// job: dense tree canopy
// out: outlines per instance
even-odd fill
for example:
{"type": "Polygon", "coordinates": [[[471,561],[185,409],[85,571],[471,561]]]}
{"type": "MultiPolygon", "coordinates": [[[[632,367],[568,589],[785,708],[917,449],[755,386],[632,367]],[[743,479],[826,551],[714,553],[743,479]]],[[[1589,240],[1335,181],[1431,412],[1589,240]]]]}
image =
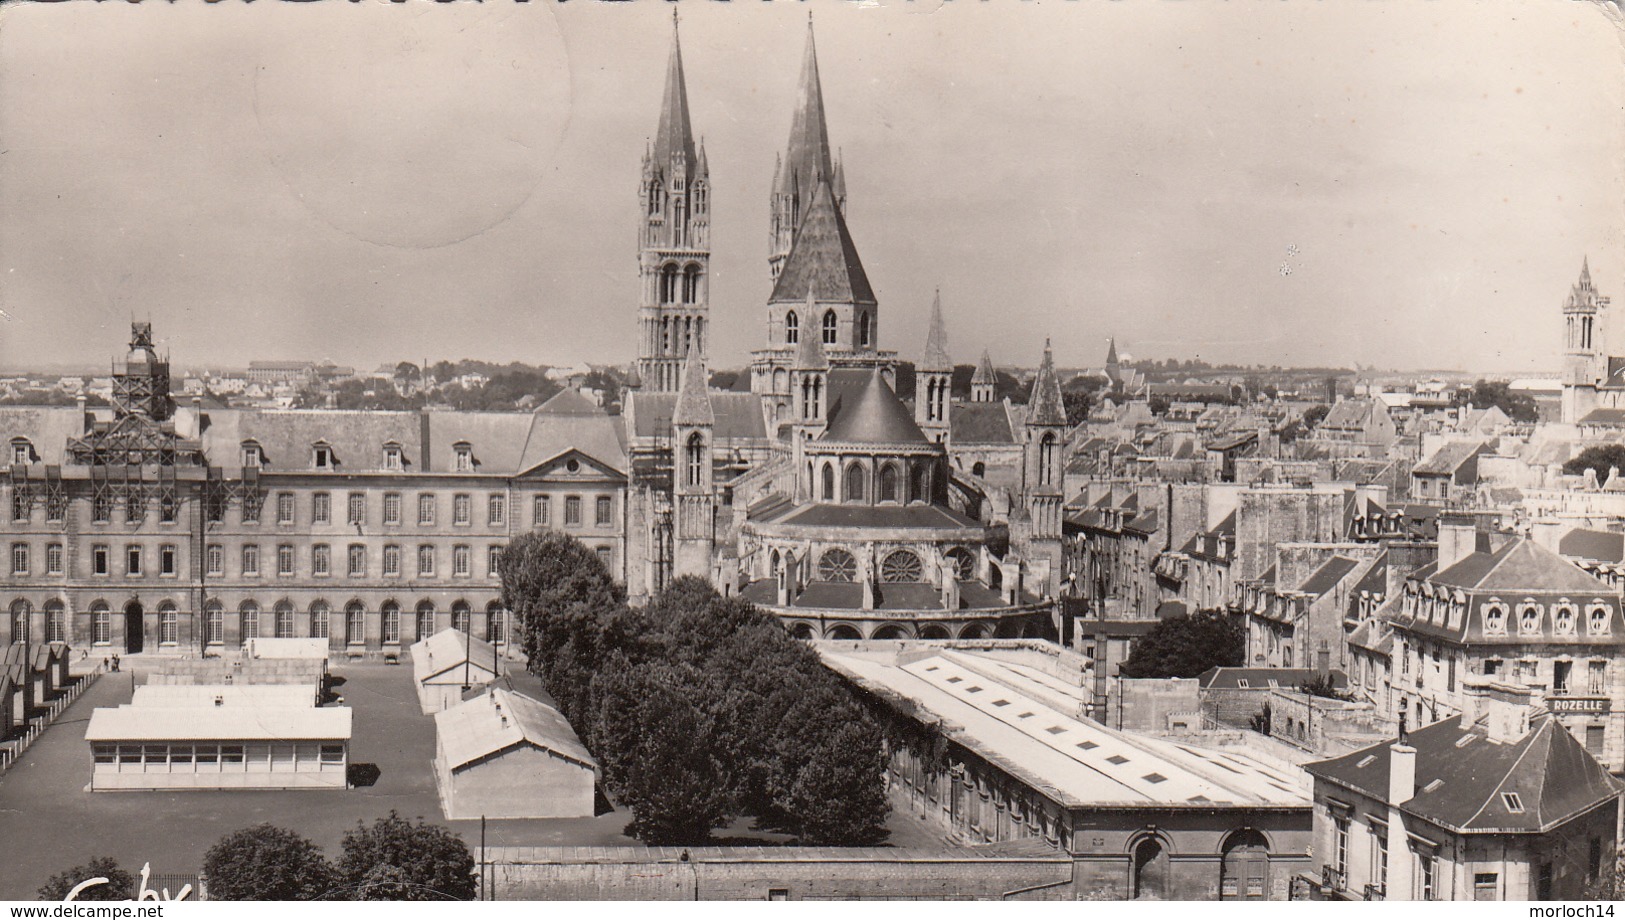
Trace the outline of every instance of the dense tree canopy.
{"type": "Polygon", "coordinates": [[[1225,615],[1217,612],[1205,612],[1192,615],[1171,617],[1160,622],[1134,644],[1129,659],[1119,668],[1120,676],[1132,678],[1192,678],[1215,666],[1239,666],[1244,662],[1245,636],[1242,628],[1225,615]]]}
{"type": "Polygon", "coordinates": [[[1475,408],[1484,409],[1494,406],[1501,408],[1513,421],[1531,423],[1538,421],[1538,411],[1534,399],[1526,394],[1513,392],[1508,381],[1493,381],[1480,379],[1469,390],[1459,391],[1453,401],[1460,406],[1470,401],[1475,408]]]}
{"type": "Polygon", "coordinates": [[[787,633],[776,618],[737,598],[722,598],[703,579],[679,578],[641,610],[631,610],[593,551],[570,538],[551,534],[523,536],[505,551],[499,565],[506,604],[518,613],[531,665],[599,761],[607,788],[635,814],[628,832],[651,844],[696,845],[707,841],[714,830],[746,814],[762,828],[789,833],[805,844],[870,845],[883,840],[886,806],[881,731],[844,682],[825,668],[810,647],[787,633]]]}
{"type": "Polygon", "coordinates": [[[210,898],[220,900],[316,900],[328,897],[333,885],[333,870],[317,846],[294,832],[268,824],[261,824],[237,831],[221,839],[205,855],[203,867],[208,876],[210,898]]]}
{"type": "Polygon", "coordinates": [[[442,826],[409,822],[393,811],[387,816],[376,820],[371,827],[359,824],[343,838],[341,855],[335,866],[339,890],[351,900],[473,900],[478,892],[474,857],[462,839],[442,826]]]}
{"type": "Polygon", "coordinates": [[[1611,468],[1625,471],[1625,445],[1613,444],[1590,446],[1564,465],[1563,472],[1572,475],[1582,475],[1588,469],[1594,470],[1599,482],[1605,481],[1610,475],[1611,468]]]}
{"type": "Polygon", "coordinates": [[[105,878],[108,882],[86,888],[75,897],[75,901],[118,901],[131,900],[136,896],[137,879],[133,874],[121,868],[113,857],[98,857],[83,865],[75,867],[53,876],[37,891],[41,900],[62,901],[80,884],[98,878],[105,878]]]}
{"type": "Polygon", "coordinates": [[[1330,407],[1325,404],[1316,404],[1305,410],[1302,416],[1302,422],[1307,429],[1314,429],[1329,415],[1330,407]]]}

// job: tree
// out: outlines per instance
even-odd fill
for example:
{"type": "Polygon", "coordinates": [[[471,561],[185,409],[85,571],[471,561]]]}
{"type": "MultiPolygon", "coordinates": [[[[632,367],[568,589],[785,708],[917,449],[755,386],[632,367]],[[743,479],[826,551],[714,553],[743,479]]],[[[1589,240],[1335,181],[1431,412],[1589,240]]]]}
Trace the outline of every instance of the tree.
{"type": "Polygon", "coordinates": [[[1091,393],[1070,390],[1066,390],[1061,393],[1066,414],[1066,421],[1069,426],[1076,426],[1087,419],[1091,407],[1092,399],[1091,393]]]}
{"type": "Polygon", "coordinates": [[[1494,406],[1501,408],[1512,421],[1531,423],[1538,421],[1538,411],[1534,398],[1526,394],[1512,392],[1508,381],[1492,381],[1480,379],[1469,390],[1456,392],[1452,402],[1458,406],[1470,401],[1474,407],[1482,409],[1494,406]]]}
{"type": "Polygon", "coordinates": [[[412,824],[393,811],[369,827],[360,824],[345,835],[336,869],[339,884],[353,899],[426,900],[474,900],[478,889],[474,858],[463,840],[445,828],[420,822],[412,824]]]}
{"type": "Polygon", "coordinates": [[[85,864],[52,876],[38,891],[40,899],[50,901],[63,901],[77,885],[95,878],[107,878],[107,883],[85,888],[75,897],[75,901],[117,901],[132,900],[136,894],[137,879],[133,874],[121,868],[113,857],[98,857],[85,864]]]}
{"type": "Polygon", "coordinates": [[[324,899],[333,888],[333,869],[317,846],[295,832],[266,823],[241,829],[219,840],[205,855],[203,867],[208,876],[210,897],[221,900],[242,901],[282,900],[303,901],[324,899]]]}
{"type": "Polygon", "coordinates": [[[1611,469],[1625,470],[1625,445],[1615,444],[1606,444],[1589,447],[1563,465],[1563,472],[1570,475],[1582,475],[1588,469],[1593,470],[1599,482],[1608,479],[1611,469]]]}
{"type": "Polygon", "coordinates": [[[402,361],[397,364],[393,377],[397,382],[403,384],[420,380],[422,375],[418,366],[410,362],[402,361]]]}
{"type": "Polygon", "coordinates": [[[1329,673],[1319,673],[1303,681],[1299,689],[1304,693],[1312,696],[1335,700],[1352,701],[1354,696],[1346,692],[1339,690],[1329,673]]]}
{"type": "Polygon", "coordinates": [[[1157,395],[1149,396],[1148,403],[1148,408],[1151,413],[1156,416],[1160,416],[1164,415],[1169,411],[1170,405],[1170,401],[1165,397],[1157,395]]]}
{"type": "Polygon", "coordinates": [[[1302,420],[1304,425],[1311,430],[1319,426],[1329,413],[1330,407],[1324,404],[1317,404],[1310,407],[1303,413],[1302,420]]]}
{"type": "Polygon", "coordinates": [[[1119,669],[1120,676],[1131,678],[1193,678],[1215,666],[1226,667],[1242,665],[1244,657],[1244,631],[1221,612],[1202,612],[1197,614],[1177,616],[1162,620],[1134,644],[1129,658],[1119,669]]]}

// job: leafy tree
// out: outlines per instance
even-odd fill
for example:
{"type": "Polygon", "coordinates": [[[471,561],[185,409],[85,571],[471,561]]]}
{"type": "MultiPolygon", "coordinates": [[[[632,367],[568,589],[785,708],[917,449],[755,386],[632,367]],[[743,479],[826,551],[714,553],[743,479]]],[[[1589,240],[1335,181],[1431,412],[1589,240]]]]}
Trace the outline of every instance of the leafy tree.
{"type": "Polygon", "coordinates": [[[205,855],[203,867],[209,878],[209,893],[212,898],[234,901],[282,900],[305,901],[323,899],[333,887],[333,870],[318,847],[297,833],[266,823],[239,830],[219,840],[205,855]]]}
{"type": "Polygon", "coordinates": [[[1570,475],[1582,475],[1586,469],[1594,470],[1599,482],[1608,478],[1611,469],[1625,470],[1625,445],[1615,444],[1606,444],[1589,447],[1563,465],[1563,472],[1570,475]]]}
{"type": "Polygon", "coordinates": [[[1120,676],[1131,678],[1192,678],[1215,666],[1238,666],[1243,663],[1245,637],[1242,628],[1222,613],[1202,612],[1197,614],[1171,617],[1161,621],[1133,645],[1129,659],[1119,668],[1120,676]]]}
{"type": "Polygon", "coordinates": [[[1315,404],[1303,412],[1302,420],[1304,425],[1311,430],[1319,426],[1330,412],[1330,406],[1323,404],[1315,404]]]}
{"type": "Polygon", "coordinates": [[[422,376],[422,373],[416,364],[405,361],[397,363],[394,373],[394,379],[399,382],[403,383],[420,380],[422,376]]]}
{"type": "Polygon", "coordinates": [[[445,828],[420,822],[412,824],[393,811],[386,817],[377,819],[370,828],[360,824],[345,835],[336,868],[339,884],[359,899],[418,900],[473,900],[478,892],[474,858],[463,840],[445,828]]]}
{"type": "Polygon", "coordinates": [[[1061,393],[1066,415],[1067,424],[1072,427],[1079,424],[1087,419],[1091,407],[1092,399],[1091,393],[1069,390],[1065,390],[1061,393]]]}
{"type": "Polygon", "coordinates": [[[1170,405],[1170,401],[1165,397],[1157,395],[1149,396],[1148,403],[1148,408],[1153,415],[1160,416],[1164,415],[1169,411],[1170,405]]]}
{"type": "Polygon", "coordinates": [[[1526,394],[1511,392],[1509,381],[1493,381],[1480,379],[1468,390],[1458,390],[1452,400],[1453,404],[1459,406],[1469,401],[1477,408],[1500,407],[1513,421],[1531,423],[1538,421],[1538,411],[1534,398],[1526,394]]]}
{"type": "Polygon", "coordinates": [[[37,892],[42,900],[63,901],[75,886],[95,878],[107,878],[107,883],[86,888],[76,896],[75,901],[117,901],[132,900],[136,895],[137,879],[133,874],[121,868],[113,857],[98,857],[85,864],[52,876],[37,892]]]}
{"type": "Polygon", "coordinates": [[[1353,696],[1346,692],[1339,690],[1329,673],[1323,673],[1314,675],[1302,682],[1299,689],[1309,695],[1329,699],[1347,701],[1353,700],[1353,696]]]}

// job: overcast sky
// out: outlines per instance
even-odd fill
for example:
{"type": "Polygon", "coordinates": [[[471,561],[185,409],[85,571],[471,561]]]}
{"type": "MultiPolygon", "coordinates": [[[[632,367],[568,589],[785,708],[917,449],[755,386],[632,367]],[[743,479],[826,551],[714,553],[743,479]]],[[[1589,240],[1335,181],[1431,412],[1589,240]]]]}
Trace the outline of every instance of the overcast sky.
{"type": "MultiPolygon", "coordinates": [[[[1526,369],[1555,367],[1561,302],[1587,253],[1599,285],[1625,308],[1625,99],[1619,27],[1587,2],[1194,2],[706,3],[679,3],[693,122],[706,141],[713,182],[713,366],[739,366],[764,341],[770,173],[787,139],[808,10],[814,10],[831,141],[845,151],[849,224],[881,304],[881,346],[918,356],[933,289],[940,286],[955,358],[970,363],[985,344],[1000,363],[1034,365],[1047,335],[1064,365],[1099,364],[1110,334],[1132,355],[1271,363],[1526,369]]],[[[637,190],[640,156],[656,122],[671,31],[669,3],[266,3],[8,4],[0,9],[0,365],[103,362],[122,346],[131,314],[152,319],[178,364],[240,364],[256,358],[326,358],[367,368],[400,358],[623,362],[635,357],[637,190]]]]}

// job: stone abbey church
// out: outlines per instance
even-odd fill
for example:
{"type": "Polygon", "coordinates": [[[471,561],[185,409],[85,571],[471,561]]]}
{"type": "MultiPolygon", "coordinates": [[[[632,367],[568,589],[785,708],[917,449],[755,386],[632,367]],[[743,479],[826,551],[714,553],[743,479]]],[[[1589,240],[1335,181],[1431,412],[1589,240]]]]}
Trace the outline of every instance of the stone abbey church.
{"type": "Polygon", "coordinates": [[[135,323],[127,356],[114,366],[111,407],[0,407],[0,433],[11,463],[0,472],[0,540],[6,548],[0,641],[65,642],[90,654],[196,654],[235,648],[251,637],[325,637],[337,653],[383,655],[451,626],[503,645],[517,632],[501,604],[496,558],[513,538],[550,529],[581,538],[638,600],[689,574],[777,613],[797,636],[822,638],[1023,636],[1050,632],[1059,576],[1066,417],[1047,345],[1027,406],[996,399],[993,363],[983,353],[967,400],[956,400],[941,298],[934,301],[911,406],[896,395],[897,352],[881,347],[880,307],[846,220],[845,167],[832,156],[810,23],[787,147],[778,159],[768,212],[770,295],[765,306],[765,341],[732,391],[709,387],[711,166],[696,142],[675,28],[657,127],[639,176],[638,354],[620,417],[570,390],[530,412],[227,409],[175,400],[149,325],[135,323]]]}

